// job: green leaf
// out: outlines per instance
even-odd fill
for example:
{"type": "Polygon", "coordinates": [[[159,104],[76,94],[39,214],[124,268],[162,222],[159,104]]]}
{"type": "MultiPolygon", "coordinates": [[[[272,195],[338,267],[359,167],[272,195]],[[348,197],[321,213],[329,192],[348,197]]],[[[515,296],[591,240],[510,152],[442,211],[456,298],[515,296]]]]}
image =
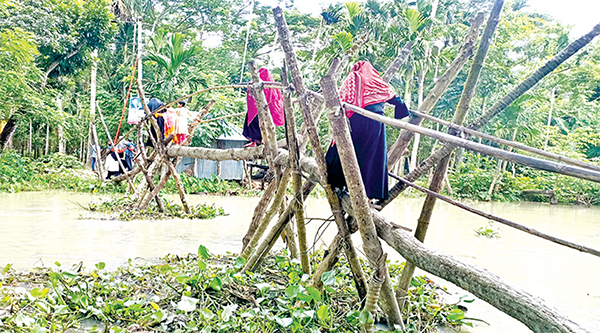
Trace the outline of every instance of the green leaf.
{"type": "Polygon", "coordinates": [[[364,325],[373,323],[373,317],[371,313],[368,310],[364,309],[360,312],[359,317],[359,321],[361,325],[364,325]]]}
{"type": "Polygon", "coordinates": [[[312,296],[302,293],[300,293],[296,295],[298,299],[307,303],[309,303],[313,300],[312,296]]]}
{"type": "Polygon", "coordinates": [[[450,321],[457,321],[465,318],[464,312],[461,310],[457,308],[456,308],[452,310],[451,310],[449,314],[447,315],[447,319],[450,321]]]}
{"type": "Polygon", "coordinates": [[[66,279],[73,278],[75,278],[79,275],[69,272],[63,272],[62,271],[61,276],[66,279]]]}
{"type": "Polygon", "coordinates": [[[161,322],[164,317],[164,313],[160,310],[153,312],[152,317],[158,321],[161,322]]]}
{"type": "Polygon", "coordinates": [[[209,287],[216,291],[220,291],[222,286],[222,282],[219,277],[214,277],[211,281],[209,285],[209,287]]]}
{"type": "Polygon", "coordinates": [[[69,311],[69,307],[65,305],[60,305],[55,307],[54,312],[55,315],[67,314],[69,311]]]}
{"type": "Polygon", "coordinates": [[[354,325],[358,325],[359,323],[359,319],[360,311],[356,310],[352,311],[351,311],[346,315],[346,319],[349,324],[354,325]]]}
{"type": "Polygon", "coordinates": [[[205,270],[207,266],[206,262],[205,262],[201,260],[199,260],[198,263],[198,267],[200,271],[204,271],[205,270]]]}
{"type": "Polygon", "coordinates": [[[292,314],[293,317],[301,319],[304,318],[313,318],[315,311],[313,310],[307,310],[300,308],[295,310],[294,310],[292,314]]]}
{"type": "Polygon", "coordinates": [[[328,321],[330,317],[330,306],[326,305],[321,305],[318,310],[317,313],[318,318],[322,320],[323,321],[328,321]]]}
{"type": "Polygon", "coordinates": [[[201,258],[205,259],[205,260],[210,258],[210,254],[205,246],[201,245],[200,245],[198,250],[198,254],[201,258]]]}
{"type": "Polygon", "coordinates": [[[176,279],[180,284],[184,284],[188,282],[190,278],[189,276],[185,275],[179,275],[181,276],[177,276],[176,279]]]}
{"type": "Polygon", "coordinates": [[[200,310],[201,320],[205,322],[206,322],[210,320],[215,316],[213,312],[211,310],[207,309],[202,309],[200,310]]]}
{"type": "Polygon", "coordinates": [[[196,309],[196,305],[199,301],[199,299],[189,297],[185,296],[182,296],[181,300],[177,303],[177,308],[182,311],[187,312],[193,311],[196,309]]]}
{"type": "Polygon", "coordinates": [[[325,286],[327,286],[334,285],[336,282],[336,274],[335,270],[331,270],[322,274],[321,279],[321,280],[325,286]]]}
{"type": "Polygon", "coordinates": [[[104,262],[100,262],[96,264],[95,267],[99,270],[103,270],[105,268],[106,264],[104,262]]]}
{"type": "Polygon", "coordinates": [[[316,302],[321,302],[321,292],[317,289],[314,287],[310,286],[306,288],[307,291],[316,302]]]}
{"type": "Polygon", "coordinates": [[[247,262],[245,258],[241,257],[237,257],[234,264],[234,269],[239,270],[240,270],[245,266],[246,262],[247,262]]]}
{"type": "Polygon", "coordinates": [[[272,288],[272,286],[268,283],[257,283],[259,284],[255,284],[255,286],[261,293],[261,294],[268,290],[272,288]]]}
{"type": "Polygon", "coordinates": [[[293,286],[289,286],[285,291],[285,295],[290,299],[293,299],[298,296],[299,293],[301,293],[301,288],[303,287],[296,285],[291,285],[293,286]]]}

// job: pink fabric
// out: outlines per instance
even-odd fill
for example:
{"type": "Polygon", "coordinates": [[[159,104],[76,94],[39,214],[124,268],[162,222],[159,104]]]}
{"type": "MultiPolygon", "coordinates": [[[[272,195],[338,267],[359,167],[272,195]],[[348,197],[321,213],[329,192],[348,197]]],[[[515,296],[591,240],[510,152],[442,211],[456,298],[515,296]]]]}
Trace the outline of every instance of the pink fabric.
{"type": "MultiPolygon", "coordinates": [[[[284,123],[284,116],[282,95],[279,89],[270,88],[264,90],[265,97],[275,126],[282,126],[284,123]]],[[[256,102],[250,93],[250,89],[247,90],[247,106],[248,124],[250,124],[257,115],[257,107],[256,102]]],[[[259,75],[262,81],[273,82],[275,80],[267,68],[259,68],[259,75]]]]}
{"type": "MultiPolygon", "coordinates": [[[[381,79],[379,74],[369,62],[365,61],[360,61],[355,64],[340,89],[340,97],[342,101],[362,108],[366,106],[385,102],[396,96],[392,87],[381,79]]],[[[355,112],[347,110],[346,114],[349,119],[355,112]]]]}

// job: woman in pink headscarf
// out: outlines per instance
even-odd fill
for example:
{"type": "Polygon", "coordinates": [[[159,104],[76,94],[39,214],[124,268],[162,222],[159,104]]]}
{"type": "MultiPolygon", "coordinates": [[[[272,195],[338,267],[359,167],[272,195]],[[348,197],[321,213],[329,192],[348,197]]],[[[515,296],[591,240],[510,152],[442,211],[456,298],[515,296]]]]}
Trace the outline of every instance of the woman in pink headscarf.
{"type": "MultiPolygon", "coordinates": [[[[352,139],[354,146],[367,196],[372,199],[384,200],[388,198],[388,181],[387,158],[386,137],[384,124],[348,110],[345,115],[349,118],[352,139]]],[[[408,116],[408,110],[403,102],[395,93],[392,87],[380,78],[379,74],[368,61],[357,62],[340,88],[340,97],[343,102],[348,103],[378,114],[383,115],[384,106],[385,102],[395,105],[395,118],[400,119],[408,116]]],[[[346,184],[336,144],[333,142],[326,155],[328,174],[328,182],[335,188],[343,189],[346,184]]]]}
{"type": "MultiPolygon", "coordinates": [[[[262,136],[258,116],[256,103],[248,88],[247,95],[247,113],[242,134],[251,142],[244,147],[254,147],[258,144],[262,143],[262,136]]],[[[275,126],[282,126],[284,122],[283,100],[282,95],[279,89],[268,88],[263,91],[275,126]]],[[[273,82],[274,78],[267,68],[259,68],[259,75],[262,81],[273,82]]]]}

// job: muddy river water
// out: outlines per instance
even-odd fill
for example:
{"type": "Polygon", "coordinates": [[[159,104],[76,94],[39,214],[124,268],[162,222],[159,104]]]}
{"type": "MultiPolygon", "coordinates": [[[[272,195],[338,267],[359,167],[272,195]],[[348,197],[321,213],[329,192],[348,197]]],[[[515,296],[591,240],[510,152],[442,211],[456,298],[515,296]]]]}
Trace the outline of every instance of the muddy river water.
{"type": "MultiPolygon", "coordinates": [[[[126,263],[128,259],[161,257],[169,253],[178,254],[197,253],[198,245],[204,245],[213,253],[238,252],[258,198],[205,196],[189,196],[191,204],[205,202],[223,207],[228,215],[209,220],[122,221],[90,219],[89,214],[75,203],[84,204],[93,199],[92,195],[46,192],[0,194],[0,268],[10,263],[17,269],[28,269],[34,266],[50,266],[59,261],[64,266],[81,262],[88,268],[99,262],[105,262],[110,269],[126,263]]],[[[474,230],[487,225],[487,220],[438,201],[426,239],[426,244],[463,261],[484,268],[534,295],[538,296],[592,332],[600,332],[600,258],[573,250],[507,227],[498,225],[500,238],[490,239],[475,236],[474,230]]],[[[594,248],[600,248],[600,207],[553,206],[536,203],[471,203],[474,207],[512,220],[555,236],[594,248]]],[[[482,333],[511,332],[530,332],[525,326],[479,299],[469,305],[467,316],[482,319],[490,324],[477,323],[465,332],[482,333]]],[[[415,229],[423,198],[400,199],[382,212],[392,221],[415,229]]],[[[310,243],[325,247],[335,234],[335,225],[331,224],[316,242],[314,237],[324,221],[314,218],[307,227],[310,243]]],[[[307,217],[326,218],[330,215],[326,200],[312,198],[307,201],[307,217]]],[[[458,295],[469,294],[444,280],[429,276],[439,284],[447,287],[458,295]]],[[[390,259],[401,261],[402,257],[384,244],[390,259]]],[[[355,244],[360,247],[360,237],[355,234],[355,244]]],[[[428,274],[419,270],[417,274],[428,274]]]]}

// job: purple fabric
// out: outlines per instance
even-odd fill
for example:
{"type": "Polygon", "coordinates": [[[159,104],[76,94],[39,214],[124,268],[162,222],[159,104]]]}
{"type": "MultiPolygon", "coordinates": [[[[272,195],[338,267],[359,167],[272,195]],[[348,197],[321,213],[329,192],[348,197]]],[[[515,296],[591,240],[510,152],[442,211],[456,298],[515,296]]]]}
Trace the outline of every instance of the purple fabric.
{"type": "MultiPolygon", "coordinates": [[[[372,199],[387,199],[389,195],[388,186],[387,154],[385,128],[384,124],[370,119],[358,114],[354,114],[350,119],[351,135],[367,196],[372,199]]],[[[337,148],[334,143],[329,149],[326,154],[328,178],[328,182],[335,188],[343,189],[346,184],[337,148]]],[[[372,105],[366,106],[365,109],[383,115],[384,102],[372,105]]]]}
{"type": "Polygon", "coordinates": [[[254,119],[248,125],[248,114],[246,114],[246,118],[244,122],[244,125],[242,135],[250,140],[258,143],[262,142],[262,135],[261,130],[259,125],[259,121],[258,117],[254,117],[254,119]]]}

